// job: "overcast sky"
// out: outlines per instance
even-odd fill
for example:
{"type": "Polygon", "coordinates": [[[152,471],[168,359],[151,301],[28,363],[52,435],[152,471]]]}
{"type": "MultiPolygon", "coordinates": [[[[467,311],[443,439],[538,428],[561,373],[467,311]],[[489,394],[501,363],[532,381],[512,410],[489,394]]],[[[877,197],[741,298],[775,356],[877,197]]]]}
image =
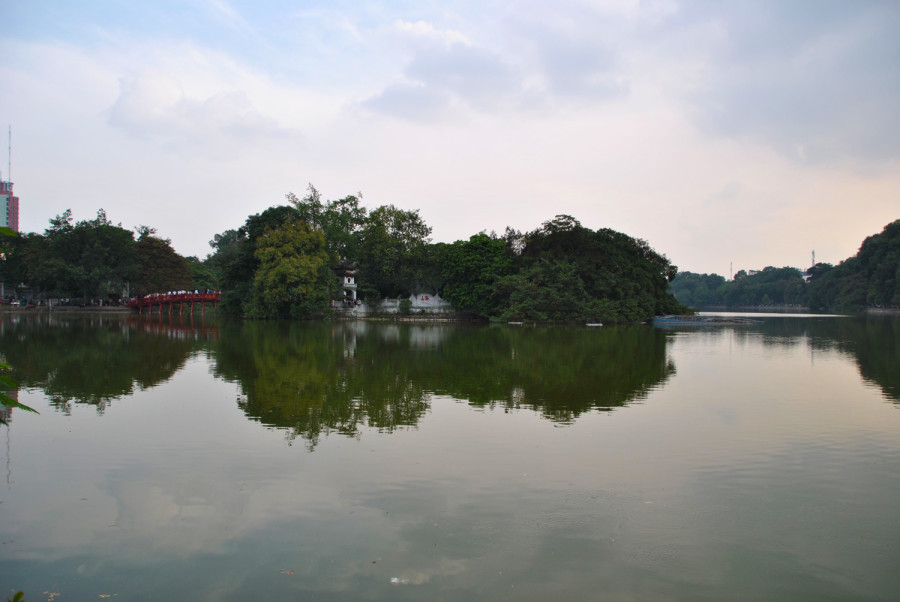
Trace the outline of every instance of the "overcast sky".
{"type": "MultiPolygon", "coordinates": [[[[76,220],[93,218],[100,207],[127,229],[148,224],[184,255],[207,256],[211,238],[313,183],[327,200],[361,192],[367,208],[388,204],[419,211],[438,241],[452,242],[483,230],[532,229],[559,213],[570,214],[592,229],[608,227],[647,241],[682,270],[719,273],[777,265],[809,266],[812,249],[818,260],[836,263],[856,253],[861,241],[900,216],[900,3],[853,0],[649,1],[630,0],[462,1],[98,0],[0,0],[0,124],[12,126],[12,179],[21,202],[20,230],[44,232],[50,218],[71,207],[76,220]]],[[[2,178],[10,176],[3,151],[2,178]]]]}

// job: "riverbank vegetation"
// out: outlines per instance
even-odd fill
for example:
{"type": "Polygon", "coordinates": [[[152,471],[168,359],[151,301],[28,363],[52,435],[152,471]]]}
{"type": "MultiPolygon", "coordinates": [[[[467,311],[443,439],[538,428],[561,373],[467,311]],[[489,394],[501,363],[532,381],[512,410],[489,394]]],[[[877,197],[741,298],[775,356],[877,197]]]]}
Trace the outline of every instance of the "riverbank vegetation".
{"type": "Polygon", "coordinates": [[[882,232],[868,237],[863,241],[857,254],[843,261],[836,266],[826,263],[817,263],[804,272],[792,267],[777,268],[769,267],[749,275],[741,269],[730,282],[716,274],[679,273],[671,282],[670,290],[680,302],[691,307],[792,305],[806,307],[816,311],[853,312],[868,307],[900,307],[900,219],[885,226],[882,232]]]}

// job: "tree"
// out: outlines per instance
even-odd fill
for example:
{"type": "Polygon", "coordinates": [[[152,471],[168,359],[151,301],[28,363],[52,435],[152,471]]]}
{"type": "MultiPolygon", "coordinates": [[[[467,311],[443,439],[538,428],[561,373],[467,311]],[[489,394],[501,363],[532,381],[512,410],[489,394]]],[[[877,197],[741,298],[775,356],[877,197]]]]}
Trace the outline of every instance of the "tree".
{"type": "Polygon", "coordinates": [[[670,282],[669,289],[679,302],[690,307],[699,308],[725,304],[722,297],[722,289],[726,283],[725,278],[717,274],[698,274],[690,272],[679,272],[674,280],[670,282]]]}
{"type": "Polygon", "coordinates": [[[271,207],[260,213],[248,217],[244,225],[237,230],[230,230],[220,235],[216,235],[210,245],[217,249],[216,253],[209,258],[208,262],[217,274],[222,292],[220,307],[223,312],[237,315],[242,314],[259,313],[258,307],[254,307],[253,280],[260,263],[255,254],[258,240],[263,236],[267,229],[276,230],[286,223],[297,219],[297,212],[292,206],[271,207]]]}
{"type": "Polygon", "coordinates": [[[594,316],[586,316],[590,299],[574,265],[567,261],[543,259],[533,263],[517,273],[501,279],[496,283],[496,297],[505,300],[502,318],[510,320],[549,321],[582,321],[600,319],[594,316]]]}
{"type": "Polygon", "coordinates": [[[110,222],[104,210],[100,208],[95,219],[80,221],[73,226],[70,210],[50,220],[50,226],[45,233],[47,244],[44,257],[34,274],[37,284],[46,291],[62,296],[71,296],[89,298],[103,298],[121,293],[128,282],[133,280],[139,269],[132,232],[110,222]]]}
{"type": "Polygon", "coordinates": [[[0,272],[8,290],[13,290],[21,284],[29,284],[37,297],[41,294],[46,283],[45,279],[40,276],[45,270],[45,265],[49,258],[47,251],[47,241],[45,237],[39,234],[30,233],[8,239],[4,245],[3,261],[0,265],[0,272]]]}
{"type": "Polygon", "coordinates": [[[381,295],[387,297],[408,296],[416,287],[416,269],[423,261],[426,246],[431,230],[420,217],[417,210],[413,211],[402,210],[392,205],[380,206],[370,213],[360,232],[361,239],[359,264],[361,284],[372,287],[381,295]]]}
{"type": "Polygon", "coordinates": [[[356,260],[359,249],[359,232],[364,225],[367,217],[365,208],[360,206],[361,193],[350,195],[340,199],[323,202],[320,193],[313,185],[309,183],[307,195],[301,199],[291,192],[286,195],[287,200],[296,209],[298,217],[315,229],[320,229],[325,236],[328,251],[340,259],[356,260]]]}
{"type": "Polygon", "coordinates": [[[186,258],[191,274],[192,288],[196,290],[204,290],[213,289],[217,290],[220,288],[216,273],[210,266],[200,260],[195,256],[190,256],[186,258]]]}
{"type": "MultiPolygon", "coordinates": [[[[657,315],[687,311],[668,291],[668,283],[677,275],[677,269],[666,257],[655,252],[647,242],[609,229],[591,230],[583,227],[572,216],[560,215],[544,223],[542,227],[524,235],[525,244],[520,257],[521,268],[526,276],[558,287],[564,281],[584,296],[580,306],[570,312],[571,320],[580,320],[583,316],[600,314],[606,321],[641,321],[657,315]],[[550,277],[549,266],[555,266],[568,275],[571,268],[581,287],[573,281],[550,277]],[[539,265],[535,271],[527,269],[539,265]]],[[[555,311],[552,320],[561,319],[555,311]]]]}
{"type": "Polygon", "coordinates": [[[144,294],[177,290],[183,290],[192,288],[193,280],[190,266],[185,258],[177,254],[168,241],[156,237],[149,234],[143,234],[134,246],[138,259],[139,269],[134,281],[134,290],[139,293],[144,294]]]}
{"type": "Polygon", "coordinates": [[[289,314],[295,317],[309,317],[323,312],[327,307],[330,280],[333,280],[330,268],[330,257],[326,249],[325,239],[321,231],[315,231],[305,222],[298,219],[287,222],[276,228],[267,227],[257,241],[255,256],[259,263],[253,281],[253,296],[249,314],[258,317],[275,317],[289,314]]]}
{"type": "Polygon", "coordinates": [[[324,208],[319,191],[310,183],[307,189],[307,195],[300,199],[293,193],[289,192],[286,196],[286,200],[294,207],[298,218],[304,221],[312,228],[321,228],[321,220],[324,208]]]}
{"type": "Polygon", "coordinates": [[[336,257],[353,261],[357,260],[359,253],[360,232],[366,222],[367,214],[366,209],[360,206],[361,192],[357,196],[350,195],[340,199],[329,201],[326,205],[321,217],[321,227],[325,236],[328,249],[336,257]]]}
{"type": "Polygon", "coordinates": [[[497,315],[498,308],[493,293],[493,287],[498,280],[512,273],[514,269],[514,255],[504,240],[490,237],[483,233],[470,236],[469,241],[457,241],[450,245],[441,245],[439,264],[443,285],[441,293],[456,309],[467,311],[472,311],[486,316],[497,315]]]}

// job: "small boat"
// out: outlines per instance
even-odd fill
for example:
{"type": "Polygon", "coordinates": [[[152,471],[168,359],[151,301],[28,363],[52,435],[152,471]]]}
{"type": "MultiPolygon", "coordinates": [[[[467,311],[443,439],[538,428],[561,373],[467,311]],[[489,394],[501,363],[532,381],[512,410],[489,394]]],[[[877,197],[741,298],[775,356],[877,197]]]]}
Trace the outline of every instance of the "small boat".
{"type": "Polygon", "coordinates": [[[725,326],[748,325],[761,324],[761,321],[743,317],[721,316],[674,315],[667,315],[654,317],[652,323],[658,326],[725,326]]]}
{"type": "Polygon", "coordinates": [[[587,323],[586,326],[589,327],[600,327],[604,324],[600,323],[587,323]]]}

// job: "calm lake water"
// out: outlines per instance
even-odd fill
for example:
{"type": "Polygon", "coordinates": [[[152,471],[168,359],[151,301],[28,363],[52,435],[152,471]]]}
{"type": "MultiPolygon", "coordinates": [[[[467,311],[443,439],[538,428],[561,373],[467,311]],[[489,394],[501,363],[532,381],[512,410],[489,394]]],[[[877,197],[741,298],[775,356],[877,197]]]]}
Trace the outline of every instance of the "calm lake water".
{"type": "Polygon", "coordinates": [[[444,325],[253,323],[163,317],[4,315],[0,327],[0,348],[21,383],[18,399],[41,413],[12,412],[9,429],[0,428],[4,478],[0,490],[0,597],[22,589],[30,600],[242,600],[898,600],[900,590],[900,320],[769,316],[752,326],[668,329],[645,326],[589,328],[444,325]]]}

